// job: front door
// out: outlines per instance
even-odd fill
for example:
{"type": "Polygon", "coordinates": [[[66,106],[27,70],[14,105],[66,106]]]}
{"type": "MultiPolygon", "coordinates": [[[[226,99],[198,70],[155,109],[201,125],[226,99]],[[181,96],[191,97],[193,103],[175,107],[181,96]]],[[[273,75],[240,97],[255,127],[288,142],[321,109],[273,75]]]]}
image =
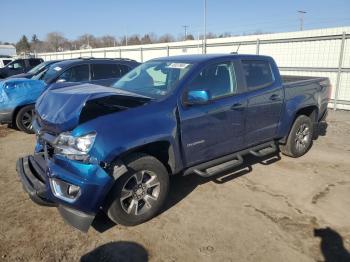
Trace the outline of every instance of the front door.
{"type": "Polygon", "coordinates": [[[184,152],[186,163],[188,166],[214,159],[238,150],[243,146],[244,128],[244,109],[246,105],[246,99],[241,95],[237,94],[239,89],[239,84],[236,77],[235,67],[233,61],[224,62],[212,64],[206,67],[196,76],[189,82],[184,91],[184,96],[190,90],[207,90],[211,97],[209,103],[198,105],[179,105],[180,121],[182,145],[184,152]]]}

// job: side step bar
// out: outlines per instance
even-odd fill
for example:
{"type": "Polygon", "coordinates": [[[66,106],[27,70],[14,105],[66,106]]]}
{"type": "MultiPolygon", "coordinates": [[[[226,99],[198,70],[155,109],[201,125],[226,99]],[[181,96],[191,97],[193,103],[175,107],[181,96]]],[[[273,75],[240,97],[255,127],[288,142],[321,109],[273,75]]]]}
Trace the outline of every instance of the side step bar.
{"type": "Polygon", "coordinates": [[[185,170],[184,174],[185,176],[194,173],[200,176],[205,177],[210,177],[231,169],[240,165],[243,163],[243,155],[251,154],[257,157],[261,157],[266,156],[273,153],[277,151],[277,146],[275,141],[271,141],[251,148],[240,151],[236,153],[232,154],[197,165],[185,170]]]}
{"type": "Polygon", "coordinates": [[[273,153],[277,151],[277,147],[275,143],[272,143],[267,147],[259,149],[253,149],[249,151],[249,153],[257,157],[262,157],[273,153]]]}

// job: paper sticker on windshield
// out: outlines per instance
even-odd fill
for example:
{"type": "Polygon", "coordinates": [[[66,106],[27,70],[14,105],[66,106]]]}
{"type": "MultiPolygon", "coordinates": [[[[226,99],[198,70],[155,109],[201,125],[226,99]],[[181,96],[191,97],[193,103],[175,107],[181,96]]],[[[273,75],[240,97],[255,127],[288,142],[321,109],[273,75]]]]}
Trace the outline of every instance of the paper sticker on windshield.
{"type": "Polygon", "coordinates": [[[187,67],[188,65],[189,67],[189,64],[183,63],[172,63],[166,67],[170,68],[183,69],[187,67]]]}
{"type": "Polygon", "coordinates": [[[59,71],[62,69],[63,68],[61,68],[57,66],[57,67],[54,68],[54,70],[59,71]]]}

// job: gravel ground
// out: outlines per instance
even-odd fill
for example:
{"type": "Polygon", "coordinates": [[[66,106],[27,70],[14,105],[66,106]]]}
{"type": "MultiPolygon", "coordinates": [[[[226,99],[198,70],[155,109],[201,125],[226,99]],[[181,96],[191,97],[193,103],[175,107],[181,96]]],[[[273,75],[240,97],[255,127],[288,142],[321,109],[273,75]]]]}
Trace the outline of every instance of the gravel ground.
{"type": "Polygon", "coordinates": [[[40,207],[34,204],[23,191],[15,170],[16,159],[33,151],[34,135],[29,135],[0,126],[0,164],[1,168],[0,191],[0,261],[163,261],[350,261],[350,112],[337,111],[329,113],[327,133],[316,140],[312,149],[303,158],[293,159],[278,154],[264,161],[251,157],[246,158],[245,165],[235,171],[209,179],[204,179],[194,175],[186,177],[176,176],[171,178],[171,192],[166,206],[161,214],[147,223],[134,227],[125,227],[111,223],[103,217],[98,218],[94,227],[86,234],[80,232],[65,224],[55,208],[40,207]]]}

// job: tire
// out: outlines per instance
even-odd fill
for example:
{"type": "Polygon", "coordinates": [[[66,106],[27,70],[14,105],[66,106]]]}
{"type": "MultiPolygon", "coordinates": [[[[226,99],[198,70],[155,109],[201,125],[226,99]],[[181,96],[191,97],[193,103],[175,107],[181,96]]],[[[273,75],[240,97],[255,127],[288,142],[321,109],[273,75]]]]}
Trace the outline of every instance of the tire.
{"type": "Polygon", "coordinates": [[[126,226],[132,226],[140,224],[149,220],[155,216],[159,212],[167,197],[169,185],[169,175],[164,165],[157,158],[144,154],[134,154],[125,161],[128,172],[124,174],[117,180],[108,197],[107,204],[108,202],[107,216],[114,222],[126,226]]]}
{"type": "Polygon", "coordinates": [[[304,115],[300,115],[295,120],[288,136],[287,141],[285,145],[280,145],[280,151],[285,155],[295,158],[299,157],[305,154],[311,148],[313,140],[314,130],[314,126],[312,120],[308,117],[304,115]]]}
{"type": "Polygon", "coordinates": [[[16,116],[16,125],[18,129],[29,134],[33,134],[34,132],[32,126],[32,122],[34,114],[34,105],[28,105],[26,106],[25,106],[19,110],[16,116]]]}

